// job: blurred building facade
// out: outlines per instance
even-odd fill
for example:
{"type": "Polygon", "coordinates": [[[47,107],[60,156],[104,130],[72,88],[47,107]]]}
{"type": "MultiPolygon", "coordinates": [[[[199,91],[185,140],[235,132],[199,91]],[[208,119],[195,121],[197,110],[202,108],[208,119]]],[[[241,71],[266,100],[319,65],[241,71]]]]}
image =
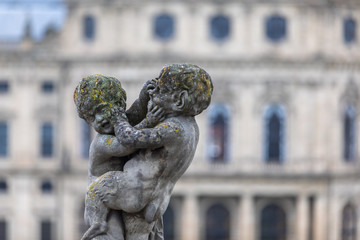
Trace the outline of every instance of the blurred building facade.
{"type": "Polygon", "coordinates": [[[161,0],[157,1],[97,0],[72,0],[67,2],[68,16],[64,28],[59,32],[49,29],[43,42],[35,42],[27,35],[19,43],[0,43],[0,240],[78,240],[86,228],[83,222],[83,205],[87,184],[88,147],[95,133],[77,116],[72,95],[75,87],[82,77],[97,73],[118,77],[127,91],[129,105],[135,100],[144,82],[157,76],[164,64],[187,62],[201,66],[212,76],[215,87],[212,104],[207,111],[197,117],[201,135],[196,155],[191,166],[175,187],[172,200],[164,218],[166,240],[360,240],[360,191],[359,132],[360,37],[358,27],[360,20],[360,2],[356,0],[224,1],[161,0]]]}

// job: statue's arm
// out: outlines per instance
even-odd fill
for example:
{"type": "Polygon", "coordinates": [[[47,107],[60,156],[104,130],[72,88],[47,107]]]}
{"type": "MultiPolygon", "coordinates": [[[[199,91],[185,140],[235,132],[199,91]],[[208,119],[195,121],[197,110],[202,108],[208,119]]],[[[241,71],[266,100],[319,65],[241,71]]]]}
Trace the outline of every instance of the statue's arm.
{"type": "Polygon", "coordinates": [[[138,124],[146,117],[147,111],[147,107],[149,99],[148,88],[149,84],[153,81],[151,79],[144,84],[142,89],[140,92],[139,96],[131,106],[126,112],[126,115],[131,126],[134,126],[138,124]]]}
{"type": "Polygon", "coordinates": [[[181,128],[177,123],[171,122],[164,122],[159,124],[153,128],[137,129],[131,126],[127,121],[123,120],[119,120],[115,126],[115,134],[120,142],[123,146],[128,146],[132,148],[158,148],[172,143],[178,139],[176,138],[182,137],[182,132],[181,128]]]}
{"type": "Polygon", "coordinates": [[[135,149],[124,145],[120,143],[118,139],[113,135],[108,135],[98,134],[93,141],[91,145],[90,151],[91,154],[105,158],[112,157],[121,157],[129,155],[136,151],[135,150],[135,149]]]}

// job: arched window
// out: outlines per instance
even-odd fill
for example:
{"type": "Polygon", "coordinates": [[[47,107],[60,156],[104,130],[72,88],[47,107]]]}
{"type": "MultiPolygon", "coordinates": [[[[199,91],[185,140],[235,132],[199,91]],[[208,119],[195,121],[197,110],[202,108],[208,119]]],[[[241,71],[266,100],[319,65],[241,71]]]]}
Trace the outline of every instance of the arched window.
{"type": "Polygon", "coordinates": [[[348,106],[347,106],[345,110],[343,122],[344,126],[343,135],[344,139],[343,144],[344,142],[344,159],[349,162],[355,160],[356,152],[356,114],[354,106],[350,105],[348,106]]]}
{"type": "Polygon", "coordinates": [[[285,18],[281,16],[277,15],[273,15],[267,18],[266,19],[266,24],[265,22],[266,28],[266,35],[269,40],[273,42],[278,42],[285,39],[287,30],[287,23],[285,18]]]}
{"type": "Polygon", "coordinates": [[[94,40],[95,36],[96,26],[95,18],[93,16],[89,15],[88,15],[84,17],[83,22],[83,35],[85,40],[89,41],[94,40]]]}
{"type": "Polygon", "coordinates": [[[343,25],[343,32],[344,42],[348,44],[352,43],[356,41],[356,31],[357,25],[355,20],[351,18],[348,18],[344,20],[343,25]]]}
{"type": "Polygon", "coordinates": [[[81,119],[81,144],[80,142],[81,148],[81,156],[86,159],[89,158],[89,149],[91,142],[92,138],[91,133],[91,128],[87,122],[85,120],[81,119]]]}
{"type": "Polygon", "coordinates": [[[226,16],[222,15],[218,15],[213,17],[210,19],[210,32],[212,37],[217,40],[224,40],[229,37],[230,33],[230,19],[226,16]]]}
{"type": "Polygon", "coordinates": [[[342,240],[356,240],[357,238],[357,216],[355,207],[351,204],[347,204],[344,208],[342,214],[342,240]]]}
{"type": "Polygon", "coordinates": [[[286,240],[286,215],[283,209],[278,206],[274,204],[270,204],[266,206],[265,206],[261,212],[261,218],[260,225],[261,231],[260,230],[261,237],[260,235],[260,240],[286,240]]]}
{"type": "Polygon", "coordinates": [[[156,16],[154,19],[154,35],[158,38],[163,40],[167,40],[173,37],[174,35],[174,19],[171,15],[167,14],[163,14],[156,16]]]}
{"type": "Polygon", "coordinates": [[[171,205],[169,205],[163,216],[164,234],[164,239],[169,240],[174,240],[175,238],[175,216],[174,211],[171,205]]]}
{"type": "Polygon", "coordinates": [[[230,215],[229,211],[222,205],[220,204],[216,204],[214,205],[213,205],[207,210],[206,215],[206,240],[226,240],[230,239],[230,215]]]}
{"type": "Polygon", "coordinates": [[[40,224],[41,230],[41,240],[51,240],[53,239],[54,231],[54,227],[55,227],[53,223],[49,219],[45,219],[41,221],[41,226],[40,224]]]}
{"type": "Polygon", "coordinates": [[[273,104],[266,109],[265,114],[265,161],[272,163],[280,163],[284,161],[285,155],[285,124],[286,120],[285,109],[283,106],[277,104],[273,104]]]}
{"type": "Polygon", "coordinates": [[[220,104],[212,106],[209,110],[210,114],[210,133],[208,154],[211,161],[215,163],[221,163],[226,161],[228,156],[228,142],[229,120],[229,107],[220,104]]]}

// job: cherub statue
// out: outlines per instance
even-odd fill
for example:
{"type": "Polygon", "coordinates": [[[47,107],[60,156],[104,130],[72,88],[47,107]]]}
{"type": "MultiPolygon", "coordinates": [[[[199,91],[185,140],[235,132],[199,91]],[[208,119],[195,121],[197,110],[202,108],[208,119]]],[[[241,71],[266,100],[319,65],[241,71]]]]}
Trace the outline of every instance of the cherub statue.
{"type": "MultiPolygon", "coordinates": [[[[159,77],[149,82],[146,87],[149,98],[148,105],[148,112],[145,119],[139,125],[134,127],[128,122],[124,108],[116,108],[108,113],[117,119],[108,121],[110,130],[115,129],[116,138],[112,140],[117,146],[113,148],[104,147],[94,152],[90,150],[90,155],[109,156],[129,156],[122,170],[111,170],[98,177],[89,187],[86,197],[86,217],[89,221],[90,227],[81,240],[90,240],[106,232],[108,227],[107,218],[111,210],[122,210],[125,229],[125,240],[145,240],[154,239],[154,228],[161,225],[161,218],[167,208],[174,185],[188,167],[193,159],[198,141],[199,131],[194,117],[207,108],[210,103],[213,87],[210,76],[202,69],[197,66],[188,64],[176,64],[163,68],[159,77]]],[[[105,146],[109,139],[103,139],[103,146],[105,146]]]]}

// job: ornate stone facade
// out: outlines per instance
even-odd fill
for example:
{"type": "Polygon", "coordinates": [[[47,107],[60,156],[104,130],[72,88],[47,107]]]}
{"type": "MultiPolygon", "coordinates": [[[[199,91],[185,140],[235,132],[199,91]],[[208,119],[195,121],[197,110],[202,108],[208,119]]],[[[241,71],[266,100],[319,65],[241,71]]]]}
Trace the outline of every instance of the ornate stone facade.
{"type": "MultiPolygon", "coordinates": [[[[360,21],[360,5],[358,1],[190,1],[133,1],[109,0],[105,1],[71,0],[66,3],[69,9],[67,21],[61,32],[51,34],[38,44],[27,39],[16,45],[0,44],[0,141],[5,148],[0,150],[0,229],[6,229],[6,240],[43,239],[66,240],[78,240],[84,231],[82,219],[88,160],[84,150],[88,144],[87,137],[94,134],[77,117],[72,99],[73,89],[82,77],[98,73],[119,78],[128,94],[128,103],[134,101],[142,84],[147,80],[157,75],[164,64],[187,62],[196,64],[207,70],[214,82],[213,106],[197,118],[201,132],[199,145],[192,165],[175,187],[172,207],[174,234],[167,232],[168,239],[182,240],[213,239],[263,240],[267,236],[290,240],[325,240],[360,239],[360,193],[359,130],[358,126],[360,73],[360,38],[358,26],[360,21]],[[213,216],[223,220],[218,232],[211,230],[213,216]],[[274,228],[268,220],[269,216],[281,227],[274,228]]],[[[165,224],[172,224],[168,216],[165,224]]]]}

